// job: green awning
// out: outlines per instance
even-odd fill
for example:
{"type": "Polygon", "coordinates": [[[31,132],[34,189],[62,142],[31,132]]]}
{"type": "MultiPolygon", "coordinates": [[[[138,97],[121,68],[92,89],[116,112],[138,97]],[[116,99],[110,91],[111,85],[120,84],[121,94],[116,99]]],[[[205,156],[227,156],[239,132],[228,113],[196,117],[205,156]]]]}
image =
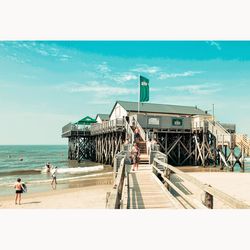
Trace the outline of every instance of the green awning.
{"type": "Polygon", "coordinates": [[[87,116],[83,118],[74,124],[83,125],[89,125],[93,123],[96,123],[96,120],[88,116],[87,116]]]}

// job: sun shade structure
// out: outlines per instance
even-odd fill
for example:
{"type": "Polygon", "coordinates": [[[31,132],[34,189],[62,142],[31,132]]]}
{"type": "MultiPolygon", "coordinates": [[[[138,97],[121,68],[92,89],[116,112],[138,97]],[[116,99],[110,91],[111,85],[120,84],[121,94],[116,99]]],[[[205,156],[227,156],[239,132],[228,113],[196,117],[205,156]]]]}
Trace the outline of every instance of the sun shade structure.
{"type": "Polygon", "coordinates": [[[97,122],[96,121],[96,120],[88,116],[87,116],[83,118],[74,124],[83,125],[89,125],[97,122]]]}

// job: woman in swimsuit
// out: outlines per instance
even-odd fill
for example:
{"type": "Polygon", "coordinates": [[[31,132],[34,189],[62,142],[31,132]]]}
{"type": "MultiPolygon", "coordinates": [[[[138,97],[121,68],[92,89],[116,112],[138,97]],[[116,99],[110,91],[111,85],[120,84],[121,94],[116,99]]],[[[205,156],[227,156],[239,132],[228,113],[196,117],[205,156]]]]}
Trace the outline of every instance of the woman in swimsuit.
{"type": "Polygon", "coordinates": [[[19,200],[19,205],[21,205],[21,195],[23,192],[24,187],[23,186],[21,182],[21,178],[18,178],[16,183],[15,183],[14,187],[16,191],[15,202],[15,204],[17,204],[17,200],[19,200]]]}
{"type": "Polygon", "coordinates": [[[139,158],[140,160],[139,156],[140,158],[140,150],[136,143],[134,143],[134,144],[131,151],[132,165],[133,163],[132,171],[138,170],[139,158]]]}

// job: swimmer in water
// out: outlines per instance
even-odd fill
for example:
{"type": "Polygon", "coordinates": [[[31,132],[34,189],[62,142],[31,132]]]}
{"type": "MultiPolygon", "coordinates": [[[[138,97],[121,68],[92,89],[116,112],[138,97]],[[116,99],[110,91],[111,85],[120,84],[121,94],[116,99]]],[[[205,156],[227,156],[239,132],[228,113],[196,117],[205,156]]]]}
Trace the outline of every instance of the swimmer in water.
{"type": "Polygon", "coordinates": [[[47,162],[46,166],[47,170],[46,168],[47,172],[48,173],[49,173],[51,169],[51,167],[50,162],[47,162]]]}

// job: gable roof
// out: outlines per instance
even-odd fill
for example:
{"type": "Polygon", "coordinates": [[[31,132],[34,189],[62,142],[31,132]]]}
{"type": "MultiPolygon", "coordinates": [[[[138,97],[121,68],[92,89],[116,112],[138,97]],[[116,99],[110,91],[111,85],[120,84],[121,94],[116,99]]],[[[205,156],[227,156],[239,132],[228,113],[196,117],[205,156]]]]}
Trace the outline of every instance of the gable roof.
{"type": "Polygon", "coordinates": [[[109,120],[109,114],[97,114],[96,116],[96,120],[99,115],[100,119],[105,121],[109,120]]]}
{"type": "MultiPolygon", "coordinates": [[[[157,113],[173,114],[200,115],[206,115],[205,111],[202,110],[196,107],[190,106],[171,105],[167,104],[144,103],[143,103],[140,103],[140,112],[157,113]]],[[[138,103],[136,102],[121,101],[117,101],[114,106],[111,112],[111,115],[117,103],[119,103],[126,111],[137,112],[138,110],[138,103]]]]}

